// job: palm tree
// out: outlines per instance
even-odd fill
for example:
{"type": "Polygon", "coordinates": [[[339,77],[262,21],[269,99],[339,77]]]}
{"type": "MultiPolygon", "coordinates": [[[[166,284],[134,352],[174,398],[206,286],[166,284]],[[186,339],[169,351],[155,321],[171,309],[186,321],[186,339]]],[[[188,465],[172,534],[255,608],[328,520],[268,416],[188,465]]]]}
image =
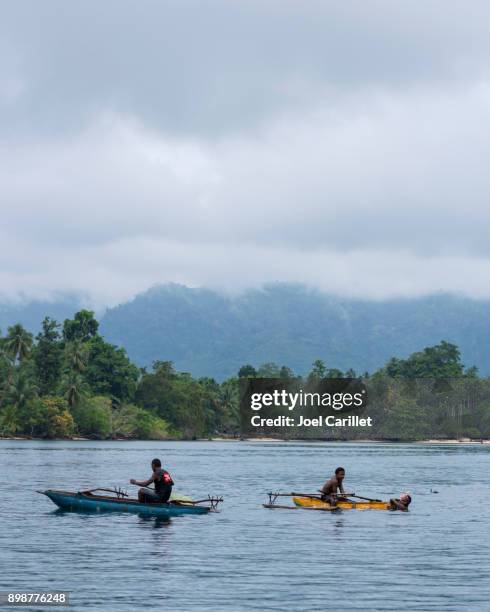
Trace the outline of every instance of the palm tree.
{"type": "Polygon", "coordinates": [[[228,430],[232,430],[235,435],[239,424],[239,400],[238,391],[235,385],[231,383],[226,382],[221,385],[218,397],[218,402],[222,413],[225,418],[225,428],[228,430]]]}
{"type": "Polygon", "coordinates": [[[1,402],[4,407],[2,411],[2,431],[11,434],[15,434],[19,429],[22,430],[24,426],[25,415],[18,413],[25,408],[29,401],[35,399],[38,394],[38,390],[31,373],[29,369],[22,366],[16,369],[12,365],[9,360],[8,378],[4,381],[0,394],[0,398],[1,402]]]}
{"type": "Polygon", "coordinates": [[[5,350],[7,354],[12,360],[14,363],[18,360],[20,362],[29,357],[32,347],[33,341],[33,337],[31,333],[27,332],[21,324],[16,324],[16,325],[9,327],[7,335],[5,339],[5,350]]]}
{"type": "Polygon", "coordinates": [[[5,399],[7,404],[14,407],[17,410],[24,408],[28,401],[35,399],[38,395],[38,389],[30,373],[21,369],[21,370],[17,372],[7,390],[5,399]]]}
{"type": "Polygon", "coordinates": [[[87,385],[83,378],[79,373],[72,371],[66,375],[62,383],[62,387],[66,398],[70,407],[72,408],[78,406],[85,395],[87,391],[87,385]]]}
{"type": "Polygon", "coordinates": [[[85,370],[88,359],[88,348],[84,343],[78,340],[74,340],[74,341],[67,343],[65,349],[65,358],[68,369],[76,373],[81,374],[85,370]]]}
{"type": "Polygon", "coordinates": [[[5,396],[12,382],[13,370],[12,364],[9,357],[6,352],[4,348],[3,344],[0,344],[0,375],[1,379],[0,386],[0,406],[2,405],[5,396]]]}

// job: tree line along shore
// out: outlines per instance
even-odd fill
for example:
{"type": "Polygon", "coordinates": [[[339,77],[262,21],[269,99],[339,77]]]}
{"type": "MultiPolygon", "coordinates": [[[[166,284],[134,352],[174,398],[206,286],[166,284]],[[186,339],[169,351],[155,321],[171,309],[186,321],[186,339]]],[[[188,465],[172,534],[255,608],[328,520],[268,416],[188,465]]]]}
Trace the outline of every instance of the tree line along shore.
{"type": "MultiPolygon", "coordinates": [[[[41,330],[35,337],[19,324],[9,327],[0,339],[0,437],[119,439],[161,439],[240,438],[239,379],[250,377],[277,378],[285,380],[301,378],[285,365],[266,363],[258,367],[244,364],[235,375],[221,382],[209,377],[194,378],[190,373],[175,371],[171,361],[155,361],[150,369],[139,367],[130,361],[125,349],[106,342],[98,332],[99,324],[91,311],[81,310],[61,324],[48,317],[43,320],[41,330]]],[[[310,382],[324,378],[354,378],[360,375],[368,388],[370,401],[369,410],[375,424],[367,436],[365,430],[333,428],[324,432],[324,439],[341,440],[363,439],[405,441],[459,439],[485,439],[490,437],[490,379],[479,377],[475,367],[464,368],[457,345],[442,341],[438,345],[426,348],[405,359],[391,358],[383,368],[371,373],[344,372],[326,366],[322,360],[317,359],[304,379],[310,382]]]]}

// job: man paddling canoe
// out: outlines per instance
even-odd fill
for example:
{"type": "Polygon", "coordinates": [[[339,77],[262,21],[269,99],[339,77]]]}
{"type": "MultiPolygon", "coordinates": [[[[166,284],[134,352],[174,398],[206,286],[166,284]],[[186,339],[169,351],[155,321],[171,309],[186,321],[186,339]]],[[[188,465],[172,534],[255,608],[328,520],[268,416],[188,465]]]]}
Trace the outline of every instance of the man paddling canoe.
{"type": "Polygon", "coordinates": [[[156,458],[151,462],[152,474],[146,481],[138,481],[134,479],[130,479],[130,484],[136,485],[142,487],[148,487],[153,481],[154,485],[154,490],[143,488],[139,489],[138,494],[138,500],[142,503],[166,503],[170,498],[172,490],[173,481],[169,473],[165,470],[162,467],[160,459],[156,458]]]}
{"type": "Polygon", "coordinates": [[[322,495],[321,499],[326,502],[334,506],[336,505],[338,500],[342,498],[345,493],[343,486],[343,481],[345,477],[345,470],[342,466],[335,469],[335,473],[323,486],[321,490],[322,495]],[[338,494],[338,493],[340,493],[340,498],[338,494]]]}

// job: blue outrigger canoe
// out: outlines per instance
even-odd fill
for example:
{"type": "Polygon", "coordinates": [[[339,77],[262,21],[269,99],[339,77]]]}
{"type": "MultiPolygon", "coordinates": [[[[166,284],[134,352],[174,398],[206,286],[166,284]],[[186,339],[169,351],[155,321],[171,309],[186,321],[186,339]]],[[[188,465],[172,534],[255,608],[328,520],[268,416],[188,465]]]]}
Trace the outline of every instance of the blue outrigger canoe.
{"type": "Polygon", "coordinates": [[[223,499],[210,497],[199,502],[173,501],[166,503],[153,503],[149,504],[141,503],[136,499],[126,498],[119,495],[115,497],[102,495],[95,495],[90,491],[72,492],[55,490],[37,491],[45,495],[55,503],[62,510],[102,512],[108,511],[125,512],[168,518],[183,515],[203,515],[216,510],[216,505],[223,499]],[[197,504],[208,501],[210,505],[204,506],[197,504]]]}

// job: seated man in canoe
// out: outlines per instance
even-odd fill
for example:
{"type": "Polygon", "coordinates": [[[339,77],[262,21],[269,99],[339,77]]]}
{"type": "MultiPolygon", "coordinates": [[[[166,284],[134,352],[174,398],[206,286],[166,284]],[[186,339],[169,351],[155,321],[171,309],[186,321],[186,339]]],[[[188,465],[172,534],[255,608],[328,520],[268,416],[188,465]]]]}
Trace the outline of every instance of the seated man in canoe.
{"type": "Polygon", "coordinates": [[[151,462],[152,474],[146,481],[138,481],[134,479],[130,479],[130,484],[136,485],[142,487],[148,487],[153,481],[154,485],[154,490],[146,488],[139,489],[138,494],[138,500],[142,503],[167,503],[171,496],[173,481],[169,473],[163,469],[160,459],[156,458],[151,462]]]}
{"type": "Polygon", "coordinates": [[[392,510],[408,511],[408,508],[411,502],[411,496],[407,493],[402,493],[399,498],[394,498],[390,499],[390,505],[392,510]]]}
{"type": "Polygon", "coordinates": [[[338,500],[343,498],[345,492],[343,486],[343,481],[345,477],[345,470],[342,466],[335,469],[335,473],[323,486],[321,490],[322,495],[321,499],[326,502],[334,506],[336,505],[338,500]]]}

